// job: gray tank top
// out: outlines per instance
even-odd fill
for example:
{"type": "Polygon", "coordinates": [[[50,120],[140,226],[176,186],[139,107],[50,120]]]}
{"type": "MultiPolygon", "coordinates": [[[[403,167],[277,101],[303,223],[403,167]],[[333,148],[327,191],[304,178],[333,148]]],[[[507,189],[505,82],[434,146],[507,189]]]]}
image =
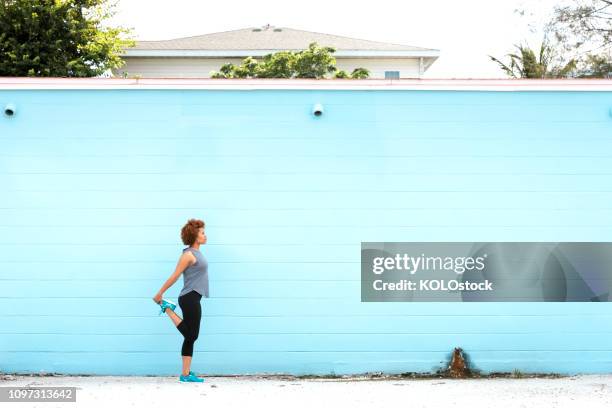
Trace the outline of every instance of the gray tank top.
{"type": "Polygon", "coordinates": [[[200,251],[191,247],[183,249],[183,252],[187,251],[191,251],[196,258],[196,263],[187,267],[183,273],[183,280],[184,284],[183,288],[179,294],[181,296],[194,290],[204,297],[209,297],[208,270],[208,262],[200,251]]]}

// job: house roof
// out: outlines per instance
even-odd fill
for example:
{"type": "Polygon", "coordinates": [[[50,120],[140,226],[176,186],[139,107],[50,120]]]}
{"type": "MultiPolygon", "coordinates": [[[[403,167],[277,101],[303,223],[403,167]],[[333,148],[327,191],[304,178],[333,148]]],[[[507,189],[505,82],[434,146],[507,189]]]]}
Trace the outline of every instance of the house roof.
{"type": "Polygon", "coordinates": [[[266,25],[261,27],[252,27],[241,29],[167,40],[151,41],[137,41],[135,46],[126,50],[125,56],[229,56],[262,55],[282,50],[298,50],[307,49],[310,42],[316,42],[321,46],[330,46],[336,49],[335,56],[402,56],[425,57],[438,57],[440,50],[392,43],[380,42],[282,27],[266,25]]]}
{"type": "Polygon", "coordinates": [[[278,27],[267,25],[262,27],[252,27],[241,29],[167,40],[153,41],[138,41],[134,49],[153,49],[158,50],[179,49],[234,50],[296,50],[308,48],[309,43],[315,41],[322,46],[330,46],[340,50],[360,50],[415,51],[419,50],[438,51],[433,49],[397,44],[373,41],[328,34],[293,29],[286,27],[278,27]]]}

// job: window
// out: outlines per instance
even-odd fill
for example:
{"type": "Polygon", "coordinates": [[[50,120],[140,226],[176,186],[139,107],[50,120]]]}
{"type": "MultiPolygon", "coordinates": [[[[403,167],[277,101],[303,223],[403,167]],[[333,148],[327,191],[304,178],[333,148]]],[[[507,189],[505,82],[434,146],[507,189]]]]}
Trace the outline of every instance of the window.
{"type": "Polygon", "coordinates": [[[399,76],[400,72],[398,71],[385,71],[385,79],[399,79],[399,76]]]}

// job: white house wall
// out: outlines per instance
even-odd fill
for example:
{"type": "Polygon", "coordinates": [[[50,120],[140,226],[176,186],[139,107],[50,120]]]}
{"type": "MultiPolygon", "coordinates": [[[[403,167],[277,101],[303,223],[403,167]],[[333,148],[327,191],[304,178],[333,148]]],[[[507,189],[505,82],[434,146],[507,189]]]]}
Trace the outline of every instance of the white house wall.
{"type": "MultiPolygon", "coordinates": [[[[177,57],[165,58],[161,57],[153,58],[145,58],[141,57],[135,58],[124,57],[126,64],[119,69],[113,72],[115,76],[121,77],[125,71],[130,76],[139,75],[143,78],[188,78],[192,77],[209,78],[210,71],[218,71],[223,64],[231,62],[238,65],[242,62],[243,58],[183,58],[177,57]]],[[[384,78],[384,71],[400,71],[400,78],[419,78],[419,59],[413,58],[337,58],[337,67],[350,73],[354,68],[361,67],[370,69],[370,78],[384,78]]]]}

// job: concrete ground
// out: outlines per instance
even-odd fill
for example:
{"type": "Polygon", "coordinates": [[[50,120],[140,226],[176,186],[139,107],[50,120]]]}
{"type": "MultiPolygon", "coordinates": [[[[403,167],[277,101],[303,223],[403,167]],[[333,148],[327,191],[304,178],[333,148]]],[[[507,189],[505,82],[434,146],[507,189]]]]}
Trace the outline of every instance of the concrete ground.
{"type": "Polygon", "coordinates": [[[17,386],[77,386],[76,402],[53,403],[49,402],[36,403],[0,404],[1,406],[74,407],[173,407],[177,406],[239,408],[264,406],[268,408],[283,407],[369,407],[408,406],[412,408],[425,407],[468,407],[473,408],[534,407],[538,408],[563,407],[597,408],[612,407],[612,375],[591,375],[556,378],[502,378],[457,380],[444,378],[432,379],[371,378],[361,377],[334,379],[298,379],[287,376],[261,376],[205,377],[205,383],[193,384],[178,383],[178,377],[58,376],[25,376],[1,375],[0,387],[17,386]]]}

